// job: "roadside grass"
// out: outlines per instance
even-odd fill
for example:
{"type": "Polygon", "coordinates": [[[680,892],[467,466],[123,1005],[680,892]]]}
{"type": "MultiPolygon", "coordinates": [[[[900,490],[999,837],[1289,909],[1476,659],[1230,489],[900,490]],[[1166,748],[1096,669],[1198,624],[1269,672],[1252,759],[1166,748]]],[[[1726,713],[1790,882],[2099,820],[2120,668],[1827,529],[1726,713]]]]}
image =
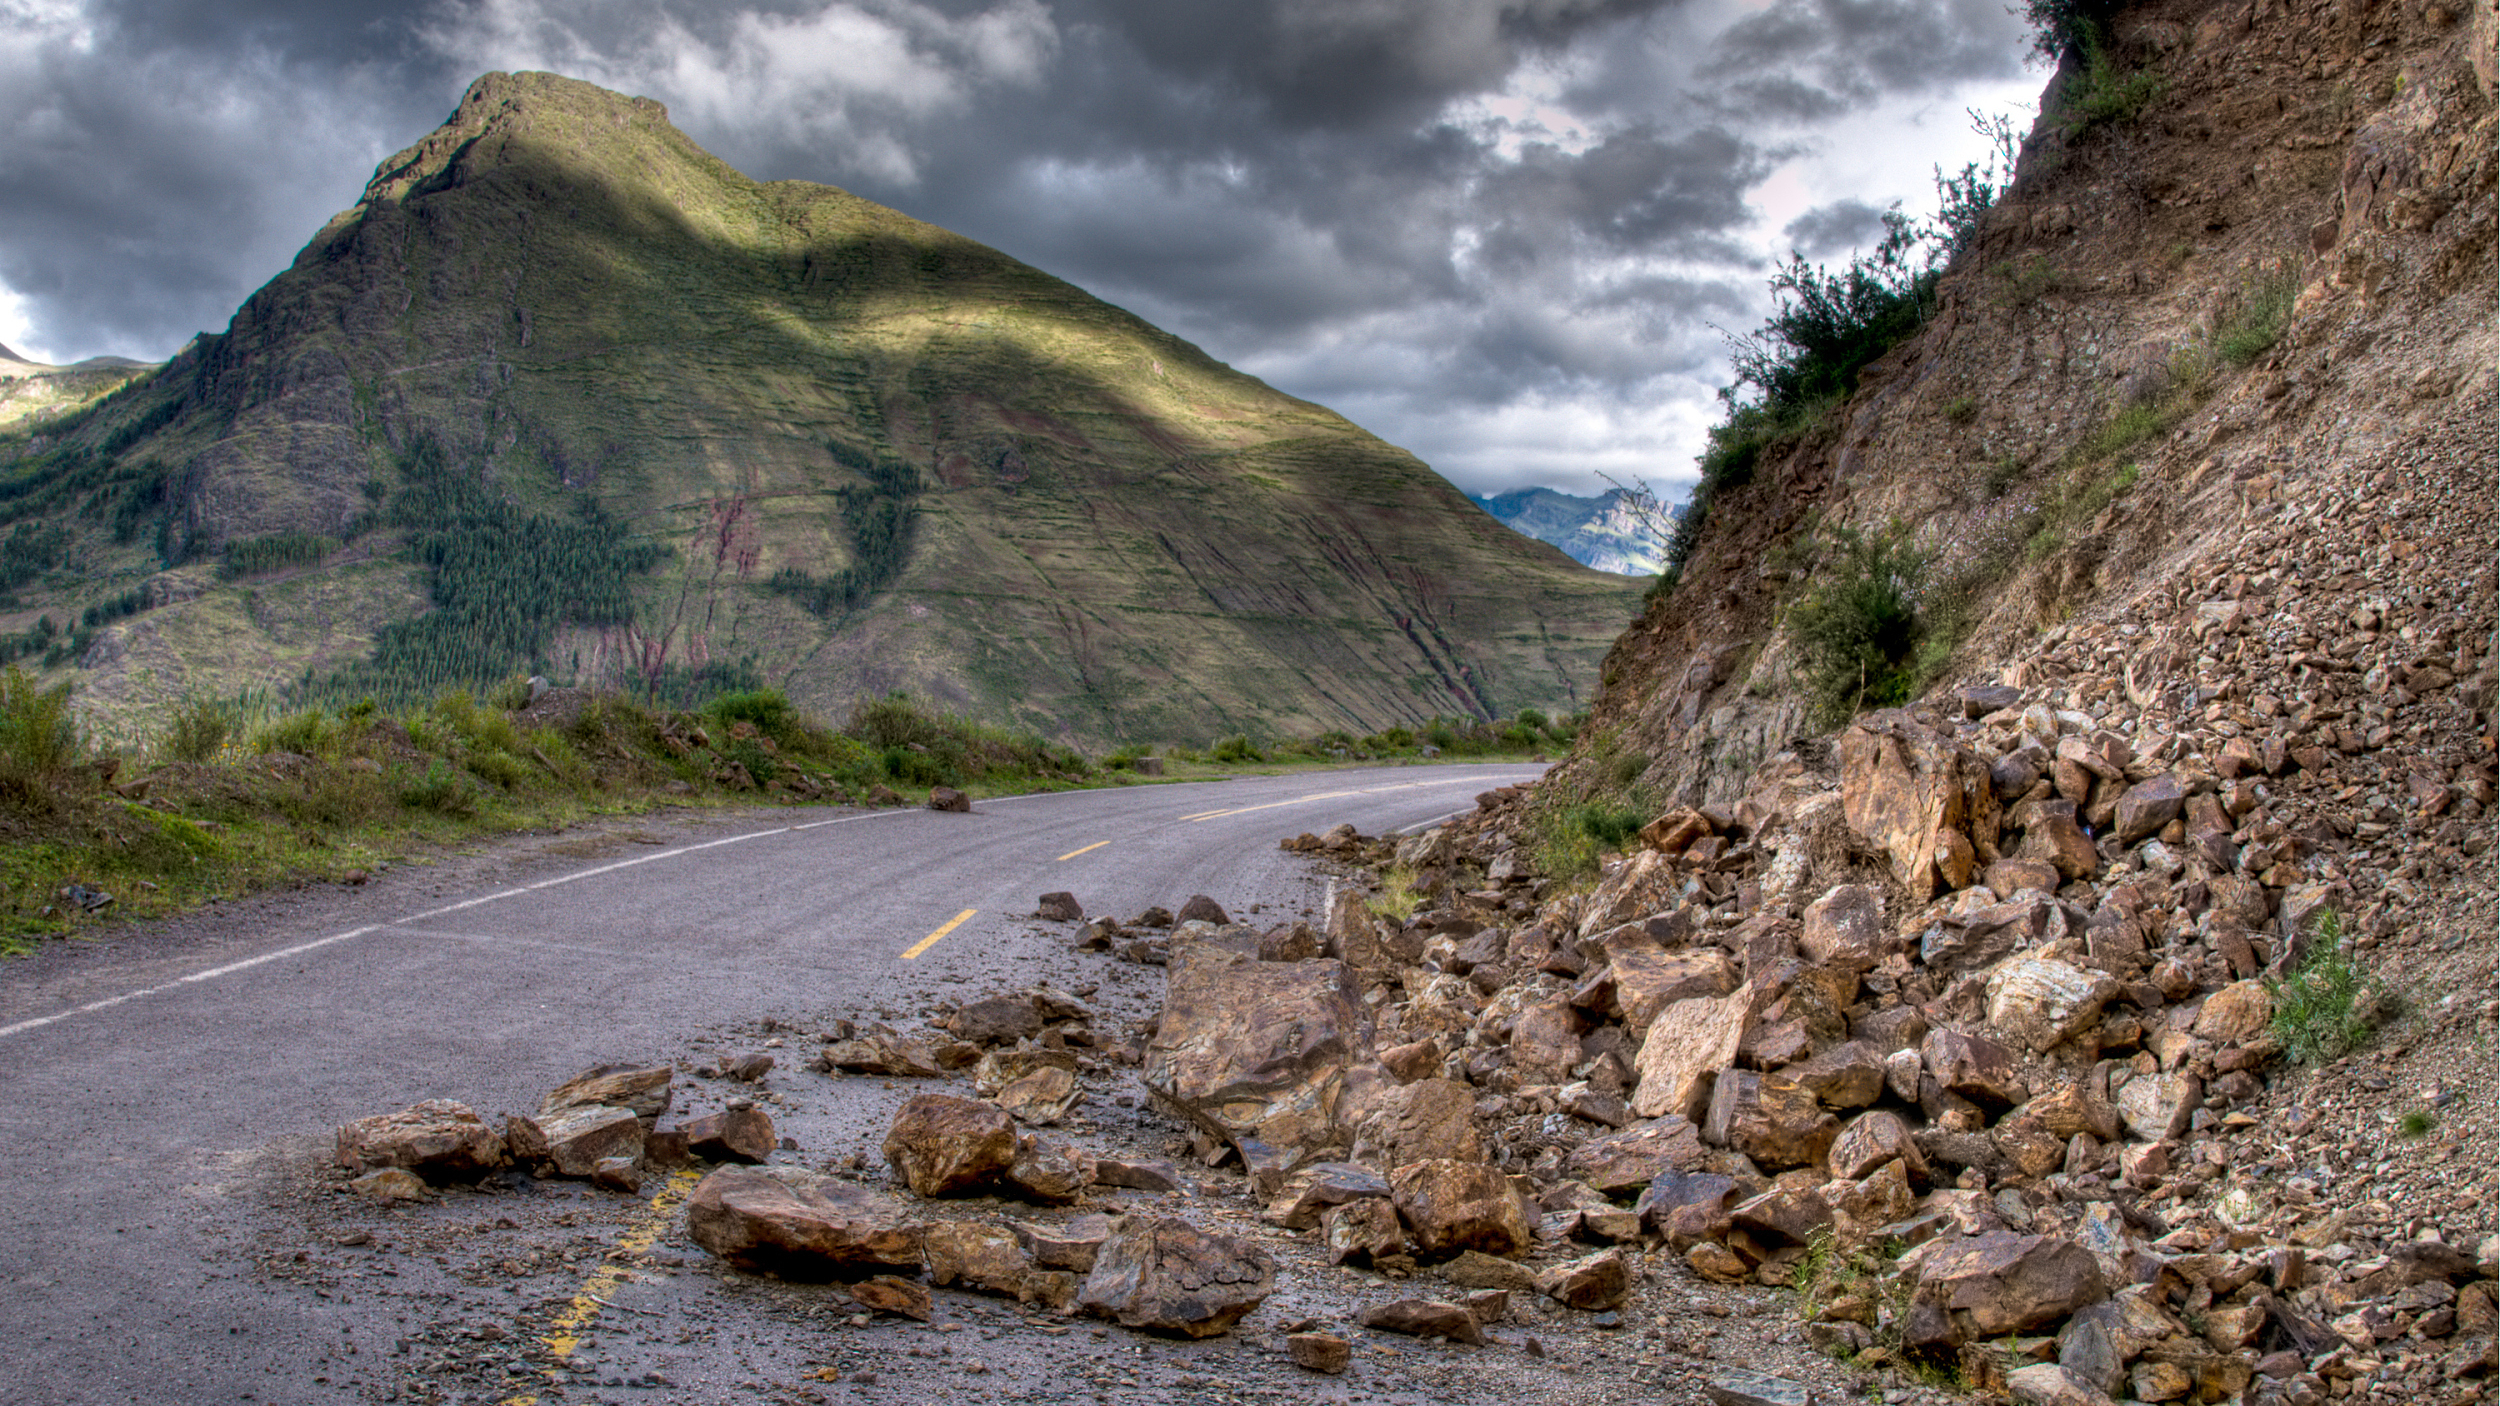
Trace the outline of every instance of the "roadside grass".
{"type": "Polygon", "coordinates": [[[1240,737],[1202,753],[1187,747],[1125,748],[1100,762],[1067,744],[980,724],[902,694],[861,699],[837,728],[806,715],[773,688],[735,689],[687,710],[650,706],[622,695],[566,692],[562,707],[528,712],[529,686],[517,678],[483,692],[447,691],[424,705],[388,712],[370,700],[281,711],[239,700],[184,699],[153,738],[104,744],[78,729],[70,688],[0,668],[0,955],[23,955],[46,939],[94,935],[109,922],[167,915],[265,890],[356,879],[380,867],[493,835],[562,828],[594,816],[759,804],[916,804],[937,784],[984,796],[1442,761],[1508,761],[1564,747],[1576,719],[1553,723],[1532,712],[1493,724],[1443,721],[1359,739],[1339,735],[1254,746],[1240,737]],[[1138,758],[1165,756],[1162,775],[1139,775],[1138,758]]]}

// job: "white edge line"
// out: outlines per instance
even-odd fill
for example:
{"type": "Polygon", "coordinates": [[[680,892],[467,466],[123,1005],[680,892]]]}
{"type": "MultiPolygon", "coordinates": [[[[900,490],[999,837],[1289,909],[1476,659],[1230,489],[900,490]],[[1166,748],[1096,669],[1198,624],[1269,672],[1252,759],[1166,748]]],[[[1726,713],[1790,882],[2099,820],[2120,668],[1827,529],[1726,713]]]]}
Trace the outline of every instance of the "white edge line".
{"type": "Polygon", "coordinates": [[[0,1027],[0,1039],[31,1031],[78,1016],[289,958],[391,927],[418,922],[494,902],[644,864],[750,840],[835,825],[911,813],[904,809],[837,817],[732,836],[632,858],[485,895],[385,922],[367,925],[185,975],[159,985],[127,991],[65,1010],[0,1027]]]}
{"type": "Polygon", "coordinates": [[[1450,812],[1400,829],[1394,833],[1402,835],[1413,835],[1433,826],[1438,825],[1468,813],[1467,809],[1450,812]]]}

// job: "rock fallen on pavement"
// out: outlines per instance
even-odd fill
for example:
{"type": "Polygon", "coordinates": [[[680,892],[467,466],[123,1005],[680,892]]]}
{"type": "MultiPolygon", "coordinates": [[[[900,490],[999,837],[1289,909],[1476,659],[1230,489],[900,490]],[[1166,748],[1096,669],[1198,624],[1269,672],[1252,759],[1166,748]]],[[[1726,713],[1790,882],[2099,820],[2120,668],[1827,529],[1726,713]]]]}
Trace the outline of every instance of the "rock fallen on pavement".
{"type": "Polygon", "coordinates": [[[1276,1264],[1263,1250],[1240,1238],[1201,1229],[1178,1217],[1131,1215],[1119,1221],[1100,1249],[1077,1297],[1080,1307],[1128,1327],[1199,1339],[1225,1332],[1263,1301],[1274,1288],[1276,1264]]]}
{"type": "Polygon", "coordinates": [[[705,1251],[739,1266],[799,1279],[843,1278],[890,1268],[917,1272],[923,1262],[923,1229],[900,1204],[876,1193],[803,1169],[724,1167],[707,1175],[685,1202],[689,1236],[705,1251]]]}
{"type": "Polygon", "coordinates": [[[385,1167],[400,1167],[430,1178],[470,1178],[505,1166],[509,1160],[506,1141],[465,1105],[446,1099],[425,1100],[399,1112],[369,1117],[342,1126],[336,1135],[337,1163],[357,1173],[385,1167]]]}
{"type": "Polygon", "coordinates": [[[1482,1345],[1485,1341],[1479,1321],[1465,1306],[1445,1301],[1409,1298],[1365,1308],[1356,1319],[1361,1326],[1415,1337],[1440,1338],[1471,1345],[1482,1345]]]}
{"type": "Polygon", "coordinates": [[[927,1198],[960,1195],[987,1188],[1015,1162],[1019,1144],[1013,1119],[995,1105],[949,1095],[926,1094],[913,1097],[896,1113],[882,1147],[884,1157],[915,1195],[927,1198]]]}

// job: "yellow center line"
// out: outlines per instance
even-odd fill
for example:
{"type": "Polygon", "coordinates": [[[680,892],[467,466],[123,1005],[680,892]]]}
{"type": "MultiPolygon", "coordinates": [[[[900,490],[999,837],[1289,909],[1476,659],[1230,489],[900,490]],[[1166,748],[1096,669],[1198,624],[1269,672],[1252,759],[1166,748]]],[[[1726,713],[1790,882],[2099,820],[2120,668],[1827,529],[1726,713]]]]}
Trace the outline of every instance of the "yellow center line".
{"type": "Polygon", "coordinates": [[[1103,847],[1111,843],[1108,839],[1079,849],[1060,856],[1053,862],[1064,862],[1103,847]]]}
{"type": "MultiPolygon", "coordinates": [[[[582,1283],[566,1308],[557,1314],[539,1340],[558,1365],[548,1370],[551,1380],[580,1345],[581,1338],[617,1287],[630,1275],[630,1261],[637,1260],[653,1246],[675,1210],[696,1185],[699,1176],[690,1170],[672,1174],[631,1228],[616,1243],[608,1262],[582,1283]]],[[[533,1393],[507,1397],[501,1406],[535,1406],[540,1397],[533,1393]]]]}
{"type": "Polygon", "coordinates": [[[974,915],[979,910],[967,908],[916,944],[901,954],[902,961],[915,959],[974,915]]]}

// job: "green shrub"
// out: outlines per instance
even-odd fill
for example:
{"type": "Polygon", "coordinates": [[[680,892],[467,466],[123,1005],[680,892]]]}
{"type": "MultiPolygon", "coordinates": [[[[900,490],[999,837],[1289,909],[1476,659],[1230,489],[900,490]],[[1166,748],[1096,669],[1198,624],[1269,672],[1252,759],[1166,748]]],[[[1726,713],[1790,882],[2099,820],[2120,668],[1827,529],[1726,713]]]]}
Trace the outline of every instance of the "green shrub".
{"type": "Polygon", "coordinates": [[[899,784],[917,787],[960,784],[960,774],[943,759],[932,753],[914,751],[908,745],[896,744],[885,748],[881,755],[881,766],[886,777],[899,784]]]}
{"type": "Polygon", "coordinates": [[[745,769],[755,782],[762,784],[780,775],[784,768],[782,761],[763,746],[760,738],[731,738],[716,748],[725,759],[735,762],[745,769]]]}
{"type": "Polygon", "coordinates": [[[476,782],[440,757],[431,758],[423,773],[404,777],[398,787],[398,800],[410,808],[454,816],[469,816],[475,813],[478,796],[476,782]]]}
{"type": "Polygon", "coordinates": [[[1926,562],[1896,530],[1867,535],[1845,527],[1838,533],[1839,559],[1825,579],[1790,614],[1787,626],[1798,651],[1801,674],[1821,722],[1834,726],[1868,707],[1888,706],[1905,701],[1914,679],[1914,663],[1923,632],[1915,596],[1926,562]]]}
{"type": "Polygon", "coordinates": [[[517,790],[530,776],[529,766],[507,751],[494,748],[485,748],[471,752],[464,763],[471,773],[507,791],[517,790]]]}
{"type": "Polygon", "coordinates": [[[319,707],[311,707],[276,718],[262,725],[252,739],[253,750],[263,754],[286,752],[311,757],[327,756],[336,753],[342,737],[342,728],[319,707]]]}
{"type": "Polygon", "coordinates": [[[239,721],[231,705],[205,696],[193,695],[186,698],[174,708],[165,733],[157,740],[157,751],[163,760],[200,764],[214,761],[239,730],[239,721]]]}
{"type": "Polygon", "coordinates": [[[0,673],[0,797],[21,805],[47,807],[66,775],[82,758],[84,749],[70,705],[71,685],[65,683],[44,687],[14,665],[0,673]]]}
{"type": "Polygon", "coordinates": [[[2386,1010],[2388,995],[2382,982],[2341,948],[2341,922],[2331,910],[2322,910],[2312,929],[2312,945],[2306,958],[2281,978],[2267,981],[2273,1004],[2271,1031],[2289,1059],[2306,1064],[2325,1063],[2364,1048],[2386,1010]]]}
{"type": "Polygon", "coordinates": [[[1456,731],[1448,724],[1437,719],[1421,730],[1420,739],[1424,744],[1446,751],[1458,747],[1460,739],[1456,731]]]}
{"type": "Polygon", "coordinates": [[[2231,365],[2245,367],[2261,357],[2279,342],[2286,329],[2300,288],[2299,268],[2288,261],[2279,261],[2267,267],[2241,289],[2237,299],[2217,322],[2212,340],[2215,353],[2231,365]]]}
{"type": "Polygon", "coordinates": [[[2132,122],[2167,90],[2167,78],[2151,70],[2121,71],[2105,40],[2095,33],[2082,43],[2084,63],[2067,87],[2052,118],[2061,136],[2070,142],[2101,125],[2132,122]]]}
{"type": "Polygon", "coordinates": [[[1250,741],[1245,734],[1236,734],[1219,740],[1207,754],[1215,763],[1236,764],[1264,761],[1265,757],[1250,741]]]}

